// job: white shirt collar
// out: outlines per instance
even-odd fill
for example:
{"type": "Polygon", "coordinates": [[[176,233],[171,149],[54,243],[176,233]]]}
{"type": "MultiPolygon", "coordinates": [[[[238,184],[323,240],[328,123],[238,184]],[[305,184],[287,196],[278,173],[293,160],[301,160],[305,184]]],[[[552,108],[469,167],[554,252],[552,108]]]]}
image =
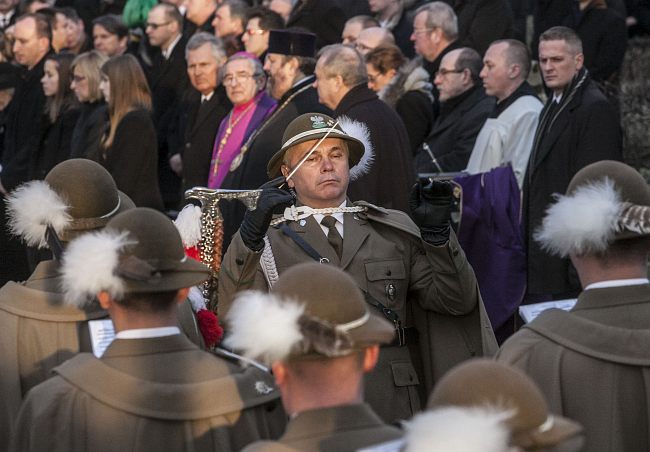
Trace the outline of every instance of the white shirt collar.
{"type": "Polygon", "coordinates": [[[207,95],[201,95],[201,102],[208,101],[213,97],[214,93],[214,90],[207,95]]]}
{"type": "Polygon", "coordinates": [[[161,337],[176,335],[180,334],[180,329],[175,326],[170,326],[166,327],[149,328],[139,329],[134,329],[124,330],[119,332],[115,335],[115,339],[137,339],[161,337]]]}
{"type": "MultiPolygon", "coordinates": [[[[336,212],[329,215],[334,217],[337,221],[335,227],[336,225],[337,230],[343,239],[343,230],[344,212],[336,212]]],[[[316,213],[312,215],[318,223],[326,236],[328,233],[328,228],[320,223],[325,216],[326,215],[316,213]]],[[[343,200],[345,201],[337,207],[345,207],[347,201],[343,200]]]]}
{"type": "Polygon", "coordinates": [[[647,284],[650,284],[650,280],[647,278],[631,278],[629,279],[625,279],[611,280],[601,281],[590,284],[585,287],[584,290],[613,287],[618,287],[647,284]]]}
{"type": "Polygon", "coordinates": [[[162,51],[162,54],[165,60],[169,59],[169,58],[175,47],[181,39],[182,35],[180,32],[172,42],[167,49],[162,51]]]}
{"type": "Polygon", "coordinates": [[[552,97],[553,102],[560,103],[563,96],[563,93],[559,93],[561,94],[553,94],[553,99],[552,97]]]}

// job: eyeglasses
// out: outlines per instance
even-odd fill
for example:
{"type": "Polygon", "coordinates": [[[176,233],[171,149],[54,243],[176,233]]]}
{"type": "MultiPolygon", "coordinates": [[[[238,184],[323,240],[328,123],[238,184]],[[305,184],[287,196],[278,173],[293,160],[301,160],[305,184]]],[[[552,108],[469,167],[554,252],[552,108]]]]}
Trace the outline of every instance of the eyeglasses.
{"type": "Polygon", "coordinates": [[[247,81],[252,78],[253,78],[254,74],[244,73],[240,73],[236,74],[231,74],[227,75],[223,78],[222,83],[225,85],[230,85],[234,82],[243,82],[247,81]]]}
{"type": "Polygon", "coordinates": [[[381,73],[373,74],[367,73],[368,82],[370,83],[374,83],[376,82],[378,77],[382,75],[381,73]]]}
{"type": "Polygon", "coordinates": [[[251,29],[248,29],[244,31],[250,36],[257,35],[261,35],[265,33],[267,31],[265,30],[259,29],[255,30],[251,29]]]}
{"type": "Polygon", "coordinates": [[[80,83],[86,80],[86,76],[74,75],[73,74],[72,81],[76,83],[80,83]]]}
{"type": "Polygon", "coordinates": [[[429,32],[434,30],[434,28],[422,28],[418,29],[414,28],[412,34],[415,35],[416,35],[429,32]]]}
{"type": "Polygon", "coordinates": [[[167,21],[169,22],[159,23],[161,24],[151,23],[146,23],[146,28],[150,28],[155,31],[156,30],[161,27],[167,25],[171,22],[167,21]]]}
{"type": "Polygon", "coordinates": [[[364,44],[357,41],[355,44],[355,47],[358,52],[363,53],[372,50],[372,48],[364,44]]]}
{"type": "Polygon", "coordinates": [[[436,77],[444,77],[449,74],[454,73],[460,73],[464,72],[464,69],[448,69],[440,68],[435,74],[436,77]]]}

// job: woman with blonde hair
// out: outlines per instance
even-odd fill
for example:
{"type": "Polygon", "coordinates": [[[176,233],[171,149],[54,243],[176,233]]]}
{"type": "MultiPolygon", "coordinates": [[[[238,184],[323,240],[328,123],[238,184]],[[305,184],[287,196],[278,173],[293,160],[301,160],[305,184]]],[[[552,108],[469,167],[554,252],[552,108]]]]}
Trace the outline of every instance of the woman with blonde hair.
{"type": "Polygon", "coordinates": [[[73,61],[71,67],[72,77],[70,87],[77,99],[81,104],[81,113],[73,131],[70,154],[71,158],[87,157],[96,153],[103,133],[108,123],[107,107],[99,88],[101,67],[107,61],[107,57],[94,50],[78,55],[73,61]]]}
{"type": "Polygon", "coordinates": [[[101,67],[101,76],[100,89],[108,103],[109,127],[102,139],[98,154],[94,158],[112,174],[118,188],[130,197],[137,206],[154,208],[160,210],[164,209],[158,184],[157,169],[158,159],[156,133],[151,116],[151,94],[144,74],[138,62],[133,56],[127,54],[111,58],[101,67]]]}

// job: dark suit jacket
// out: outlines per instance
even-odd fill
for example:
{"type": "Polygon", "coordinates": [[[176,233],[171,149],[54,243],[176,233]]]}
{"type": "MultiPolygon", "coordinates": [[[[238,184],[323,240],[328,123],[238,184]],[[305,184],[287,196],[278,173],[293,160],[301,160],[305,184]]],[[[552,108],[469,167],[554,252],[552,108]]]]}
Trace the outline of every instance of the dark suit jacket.
{"type": "Polygon", "coordinates": [[[415,179],[415,175],[413,171],[412,156],[408,134],[402,120],[397,113],[382,101],[363,83],[352,88],[341,100],[334,113],[336,117],[345,116],[363,123],[368,127],[370,134],[370,140],[374,148],[374,160],[368,174],[361,177],[350,183],[348,190],[349,197],[354,201],[363,200],[379,206],[401,210],[409,213],[408,200],[408,193],[415,179]]]}
{"type": "Polygon", "coordinates": [[[0,180],[7,191],[11,191],[20,184],[28,180],[30,173],[30,164],[38,147],[41,134],[41,123],[39,119],[44,111],[45,99],[40,80],[43,76],[43,71],[46,55],[31,70],[27,70],[22,74],[21,81],[16,89],[13,100],[9,105],[6,126],[5,145],[1,160],[2,170],[0,174],[0,180]]]}
{"type": "Polygon", "coordinates": [[[70,158],[86,158],[89,156],[96,155],[102,136],[109,126],[107,106],[103,100],[91,103],[83,103],[81,107],[81,113],[75,125],[72,136],[70,154],[70,158]]]}
{"type": "Polygon", "coordinates": [[[551,98],[542,111],[523,187],[523,210],[526,235],[528,262],[528,294],[555,294],[561,297],[579,291],[580,285],[568,259],[555,258],[544,252],[532,237],[534,231],[540,226],[547,208],[554,200],[553,193],[564,194],[572,178],[578,170],[591,163],[601,160],[622,160],[622,135],[619,120],[612,106],[588,75],[581,71],[577,76],[577,81],[584,76],[584,81],[576,90],[574,96],[563,103],[564,107],[554,113],[552,123],[548,117],[551,98]]]}
{"type": "Polygon", "coordinates": [[[160,210],[164,209],[158,184],[157,171],[157,146],[154,126],[149,112],[145,110],[135,110],[126,114],[118,124],[112,145],[106,150],[104,155],[99,155],[99,161],[109,172],[116,182],[117,188],[129,196],[138,207],[149,207],[160,210]]]}
{"type": "Polygon", "coordinates": [[[219,85],[210,100],[201,106],[201,94],[192,89],[188,94],[181,108],[181,114],[179,128],[182,140],[176,148],[182,156],[183,166],[183,190],[198,186],[207,186],[210,163],[215,139],[219,125],[229,112],[232,106],[226,95],[224,87],[219,85]]]}
{"type": "Polygon", "coordinates": [[[50,123],[49,116],[43,114],[42,119],[44,123],[43,132],[37,152],[33,155],[33,161],[31,165],[31,179],[44,179],[48,172],[57,164],[69,158],[73,133],[75,126],[80,114],[80,108],[76,106],[60,113],[59,116],[54,123],[50,123]]]}
{"type": "Polygon", "coordinates": [[[287,28],[292,27],[303,27],[317,35],[317,47],[320,48],[324,46],[340,42],[343,28],[345,24],[346,16],[343,10],[335,0],[298,0],[291,12],[286,24],[287,28]]]}
{"type": "MultiPolygon", "coordinates": [[[[449,112],[442,112],[436,120],[430,135],[426,140],[443,171],[460,171],[466,168],[471,153],[478,134],[493,108],[495,103],[494,98],[486,96],[482,87],[476,86],[469,91],[460,95],[465,97],[449,112]]],[[[421,150],[416,158],[416,167],[418,172],[439,172],[426,153],[421,150]]],[[[452,98],[449,102],[454,102],[452,98]]]]}

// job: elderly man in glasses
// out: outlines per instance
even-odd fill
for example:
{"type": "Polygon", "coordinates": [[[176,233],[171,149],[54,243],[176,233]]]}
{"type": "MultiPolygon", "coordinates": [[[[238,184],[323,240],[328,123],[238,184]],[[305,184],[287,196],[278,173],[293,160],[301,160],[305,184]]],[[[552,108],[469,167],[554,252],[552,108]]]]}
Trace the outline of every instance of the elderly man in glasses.
{"type": "Polygon", "coordinates": [[[478,134],[493,108],[495,103],[494,98],[487,97],[481,83],[480,74],[482,67],[481,56],[474,50],[466,47],[453,50],[443,57],[434,79],[434,83],[439,93],[440,111],[424,147],[416,156],[416,167],[419,172],[453,172],[465,170],[478,134]]]}

